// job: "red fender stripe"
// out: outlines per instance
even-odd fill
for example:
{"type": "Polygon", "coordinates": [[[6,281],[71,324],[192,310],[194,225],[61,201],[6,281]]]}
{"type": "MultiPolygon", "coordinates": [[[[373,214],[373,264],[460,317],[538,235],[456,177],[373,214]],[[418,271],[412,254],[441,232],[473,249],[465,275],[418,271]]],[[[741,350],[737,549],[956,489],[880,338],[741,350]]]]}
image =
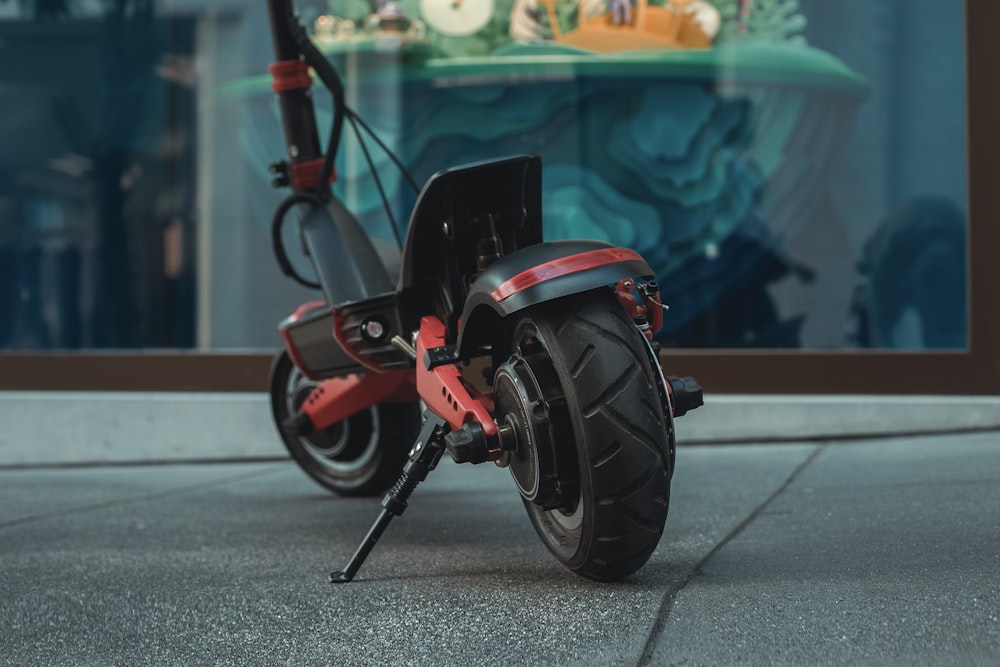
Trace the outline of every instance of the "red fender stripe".
{"type": "Polygon", "coordinates": [[[548,280],[602,266],[629,261],[645,261],[635,250],[615,247],[598,249],[561,257],[528,269],[510,278],[493,290],[492,295],[496,301],[500,302],[523,290],[548,280]]]}

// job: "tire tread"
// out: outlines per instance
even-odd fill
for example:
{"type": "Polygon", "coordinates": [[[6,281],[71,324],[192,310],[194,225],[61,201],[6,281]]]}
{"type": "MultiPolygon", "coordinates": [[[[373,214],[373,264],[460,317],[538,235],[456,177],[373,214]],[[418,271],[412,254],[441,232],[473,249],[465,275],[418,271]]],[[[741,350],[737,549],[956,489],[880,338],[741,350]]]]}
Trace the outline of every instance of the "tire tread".
{"type": "MultiPolygon", "coordinates": [[[[646,562],[660,540],[669,507],[670,472],[667,451],[667,417],[649,396],[657,396],[656,377],[638,331],[610,291],[605,289],[551,303],[533,313],[531,317],[547,344],[569,404],[576,407],[577,448],[582,474],[588,476],[583,498],[590,519],[585,518],[581,544],[573,556],[564,560],[556,550],[551,549],[572,571],[594,580],[611,581],[631,574],[646,562]]],[[[533,517],[533,523],[545,541],[542,524],[533,517]]]]}

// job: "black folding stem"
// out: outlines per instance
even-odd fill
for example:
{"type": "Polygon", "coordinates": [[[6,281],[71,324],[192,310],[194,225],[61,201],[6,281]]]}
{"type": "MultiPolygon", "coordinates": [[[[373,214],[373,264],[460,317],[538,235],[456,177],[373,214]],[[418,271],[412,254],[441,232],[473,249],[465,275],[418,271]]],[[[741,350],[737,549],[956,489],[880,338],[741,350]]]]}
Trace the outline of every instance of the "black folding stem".
{"type": "MultiPolygon", "coordinates": [[[[288,156],[292,163],[309,161],[323,157],[312,98],[308,89],[297,89],[278,92],[282,123],[288,156]]],[[[267,6],[276,61],[281,62],[301,59],[302,54],[291,28],[294,13],[292,0],[268,0],[267,6]]]]}

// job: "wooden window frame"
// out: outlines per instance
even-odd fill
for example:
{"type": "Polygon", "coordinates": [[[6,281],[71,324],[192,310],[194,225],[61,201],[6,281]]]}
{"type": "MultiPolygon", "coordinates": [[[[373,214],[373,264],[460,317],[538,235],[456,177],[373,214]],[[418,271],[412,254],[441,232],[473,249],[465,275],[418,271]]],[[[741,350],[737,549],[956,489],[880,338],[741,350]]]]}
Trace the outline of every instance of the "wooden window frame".
{"type": "MultiPolygon", "coordinates": [[[[969,281],[970,316],[968,350],[955,352],[836,351],[786,350],[675,350],[664,356],[665,368],[671,374],[694,375],[710,393],[1000,394],[1000,193],[994,167],[1000,157],[1000,89],[995,85],[1000,46],[994,31],[1000,23],[1000,4],[993,0],[966,0],[966,33],[969,281]]],[[[200,391],[245,392],[266,391],[270,354],[146,351],[85,353],[57,352],[0,352],[0,390],[200,391]]]]}

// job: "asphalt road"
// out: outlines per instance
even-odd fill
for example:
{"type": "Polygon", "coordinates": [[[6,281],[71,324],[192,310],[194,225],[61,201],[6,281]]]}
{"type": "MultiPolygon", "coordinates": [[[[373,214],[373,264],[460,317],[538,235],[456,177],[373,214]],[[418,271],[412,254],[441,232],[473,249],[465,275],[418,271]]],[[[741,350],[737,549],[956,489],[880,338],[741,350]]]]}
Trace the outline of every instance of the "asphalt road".
{"type": "Polygon", "coordinates": [[[446,460],[414,494],[407,514],[393,522],[354,583],[332,587],[326,575],[344,564],[379,509],[378,500],[329,496],[290,463],[0,470],[0,665],[373,665],[962,664],[1000,664],[1000,433],[975,435],[804,445],[681,447],[666,534],[648,565],[621,583],[600,585],[574,576],[557,563],[536,538],[507,472],[490,465],[461,467],[446,460]]]}

